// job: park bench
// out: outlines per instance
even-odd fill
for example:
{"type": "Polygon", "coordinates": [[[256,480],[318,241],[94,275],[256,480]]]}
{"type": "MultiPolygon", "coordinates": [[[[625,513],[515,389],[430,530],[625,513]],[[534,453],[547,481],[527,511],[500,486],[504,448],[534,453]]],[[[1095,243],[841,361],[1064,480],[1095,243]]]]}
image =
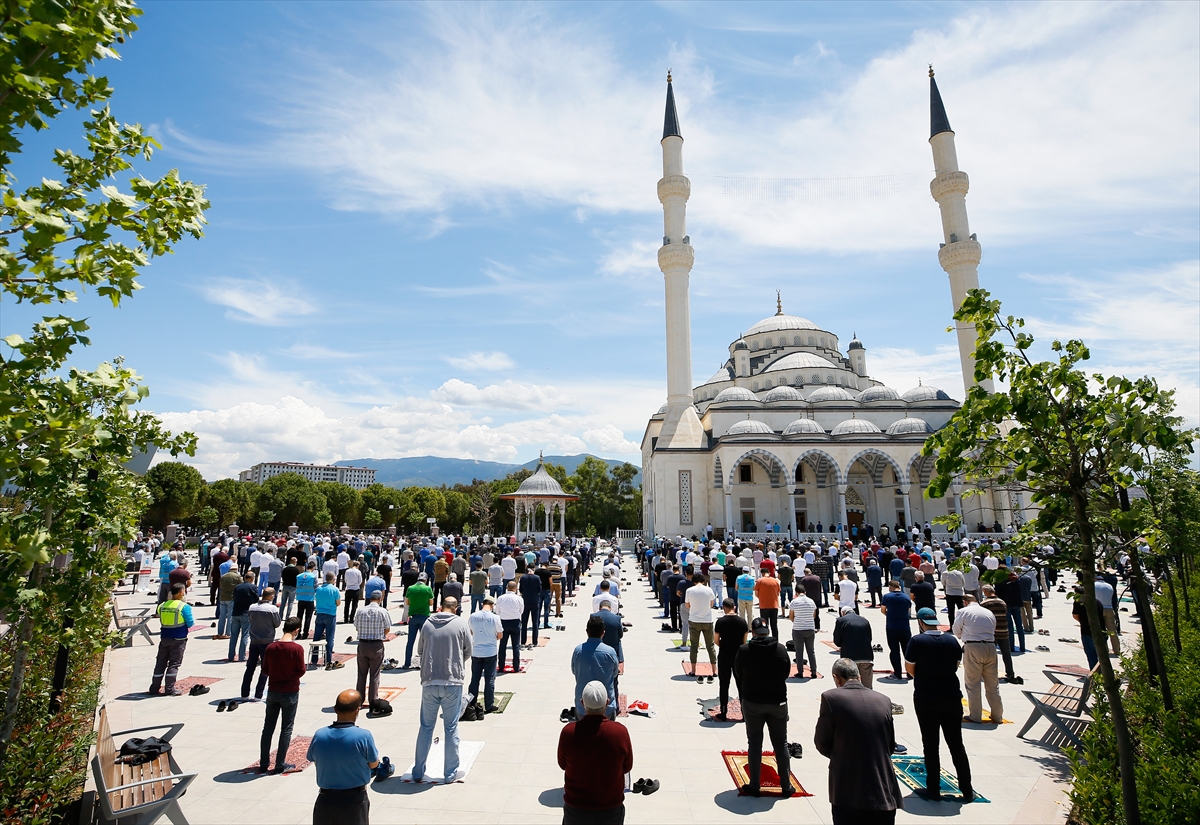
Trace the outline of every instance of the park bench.
{"type": "Polygon", "coordinates": [[[178,802],[197,773],[183,774],[169,751],[148,762],[138,765],[117,762],[121,744],[115,738],[138,732],[168,729],[161,739],[168,741],[182,728],[183,724],[149,726],[112,733],[109,727],[106,708],[101,708],[95,756],[92,761],[92,770],[103,819],[112,822],[120,820],[138,825],[152,825],[165,814],[174,825],[189,825],[178,802]]]}
{"type": "Polygon", "coordinates": [[[1083,717],[1091,690],[1092,681],[1096,676],[1096,668],[1087,675],[1074,677],[1081,681],[1077,684],[1069,684],[1060,680],[1053,669],[1043,671],[1052,684],[1047,692],[1021,691],[1034,706],[1030,716],[1017,735],[1020,739],[1041,718],[1046,718],[1057,737],[1078,749],[1082,749],[1081,735],[1091,721],[1083,717]]]}
{"type": "Polygon", "coordinates": [[[123,610],[119,609],[115,599],[111,603],[114,620],[117,629],[126,633],[125,645],[132,645],[134,633],[140,632],[153,645],[154,641],[147,627],[150,621],[156,618],[155,607],[136,608],[123,610]]]}

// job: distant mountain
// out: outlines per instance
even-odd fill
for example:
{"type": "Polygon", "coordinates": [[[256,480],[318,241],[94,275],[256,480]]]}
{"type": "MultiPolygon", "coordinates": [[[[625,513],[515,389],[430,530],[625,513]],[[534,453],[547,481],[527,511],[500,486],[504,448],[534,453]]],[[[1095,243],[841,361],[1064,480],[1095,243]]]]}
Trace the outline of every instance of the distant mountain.
{"type": "MultiPolygon", "coordinates": [[[[393,459],[372,459],[368,458],[337,461],[337,465],[372,468],[376,470],[376,482],[398,488],[413,486],[451,486],[458,483],[470,484],[473,479],[490,481],[502,478],[523,468],[533,470],[537,465],[537,459],[521,464],[510,464],[497,462],[427,456],[393,459]]],[[[589,454],[580,454],[572,456],[544,456],[545,462],[564,466],[568,474],[572,474],[589,454]]],[[[611,469],[625,462],[601,458],[611,469]]],[[[641,485],[640,468],[633,484],[641,485]]]]}

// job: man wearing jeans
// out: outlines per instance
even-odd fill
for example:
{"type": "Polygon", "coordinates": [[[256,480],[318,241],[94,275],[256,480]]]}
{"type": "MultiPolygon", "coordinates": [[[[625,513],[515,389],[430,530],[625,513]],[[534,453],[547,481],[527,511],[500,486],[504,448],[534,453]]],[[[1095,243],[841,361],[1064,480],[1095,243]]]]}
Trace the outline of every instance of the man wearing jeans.
{"type": "Polygon", "coordinates": [[[455,598],[445,598],[442,603],[441,611],[430,617],[421,630],[418,648],[421,664],[422,695],[419,730],[411,779],[419,783],[425,776],[426,765],[439,709],[443,719],[445,761],[443,775],[446,784],[456,781],[459,764],[459,744],[458,723],[464,709],[463,694],[465,665],[472,655],[471,635],[466,621],[456,615],[458,604],[455,598]]]}
{"type": "Polygon", "coordinates": [[[405,596],[406,611],[408,615],[408,640],[406,646],[406,654],[403,669],[411,668],[412,656],[417,637],[429,618],[433,596],[432,588],[428,584],[428,576],[424,573],[420,573],[416,583],[406,589],[405,596]]]}
{"type": "Polygon", "coordinates": [[[327,640],[326,671],[343,668],[343,663],[333,661],[337,614],[337,609],[341,601],[340,592],[335,584],[336,574],[326,573],[324,582],[315,592],[315,629],[313,637],[314,642],[327,640]]]}
{"type": "Polygon", "coordinates": [[[303,648],[293,640],[301,625],[300,617],[291,617],[284,622],[282,638],[270,644],[264,652],[262,663],[263,671],[268,677],[264,724],[260,745],[260,758],[259,773],[267,773],[270,767],[270,748],[278,719],[282,716],[274,773],[282,773],[290,766],[286,758],[291,741],[295,717],[297,712],[300,681],[306,671],[303,648]]]}
{"type": "MultiPolygon", "coordinates": [[[[259,603],[251,606],[247,612],[250,642],[248,657],[241,687],[241,698],[248,698],[254,672],[266,649],[275,639],[275,630],[281,623],[278,609],[274,604],[274,590],[269,587],[263,590],[259,603]]],[[[260,674],[255,691],[255,699],[262,699],[267,681],[267,674],[264,669],[260,674]]]]}
{"type": "Polygon", "coordinates": [[[782,798],[788,798],[796,792],[790,783],[790,763],[787,745],[787,725],[788,717],[786,681],[790,674],[791,662],[784,647],[771,636],[770,626],[759,617],[753,620],[751,641],[740,648],[734,663],[734,668],[748,740],[748,784],[739,790],[744,796],[759,796],[764,724],[768,731],[775,755],[782,798]]]}
{"type": "Polygon", "coordinates": [[[881,600],[881,611],[886,616],[885,627],[894,679],[905,680],[905,671],[901,666],[901,659],[911,637],[910,614],[912,603],[909,596],[901,592],[899,581],[893,579],[889,584],[889,592],[881,600]]]}
{"type": "MultiPolygon", "coordinates": [[[[707,653],[712,669],[706,680],[711,685],[713,681],[713,674],[718,670],[713,638],[713,604],[715,597],[712,589],[708,587],[702,574],[696,572],[692,578],[693,584],[685,593],[688,609],[688,619],[690,650],[690,658],[692,666],[692,673],[696,674],[699,641],[703,634],[707,653]]],[[[703,678],[697,674],[697,683],[703,678]]]]}
{"type": "Polygon", "coordinates": [[[472,639],[471,678],[468,693],[477,702],[481,676],[484,683],[485,712],[496,711],[494,691],[497,663],[498,643],[503,633],[503,628],[499,618],[494,612],[495,599],[489,595],[481,597],[481,609],[471,613],[468,624],[472,639]]]}
{"type": "Polygon", "coordinates": [[[232,569],[220,576],[219,583],[218,620],[217,633],[213,639],[229,639],[231,631],[234,591],[242,582],[242,576],[236,571],[232,569]]]}
{"type": "Polygon", "coordinates": [[[251,606],[258,601],[258,591],[254,583],[256,574],[248,570],[242,577],[243,581],[234,588],[230,623],[228,657],[228,662],[245,661],[249,640],[249,624],[248,611],[251,606]]]}
{"type": "Polygon", "coordinates": [[[516,673],[520,671],[519,646],[519,635],[521,627],[521,618],[525,603],[517,593],[517,584],[514,580],[507,584],[507,591],[496,600],[496,612],[501,622],[503,633],[498,652],[497,668],[502,671],[505,663],[507,646],[511,641],[512,647],[513,661],[512,672],[516,673]]]}
{"type": "Polygon", "coordinates": [[[297,610],[297,617],[301,619],[303,623],[298,639],[307,639],[310,634],[310,627],[315,608],[315,599],[318,579],[315,561],[309,561],[305,570],[297,576],[295,593],[297,610]]]}

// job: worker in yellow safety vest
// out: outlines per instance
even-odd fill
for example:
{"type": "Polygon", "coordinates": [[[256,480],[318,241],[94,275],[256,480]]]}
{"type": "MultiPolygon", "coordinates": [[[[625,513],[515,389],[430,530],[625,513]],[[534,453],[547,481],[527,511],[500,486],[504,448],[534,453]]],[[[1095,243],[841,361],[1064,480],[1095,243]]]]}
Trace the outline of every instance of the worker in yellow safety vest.
{"type": "Polygon", "coordinates": [[[148,693],[155,695],[159,694],[162,685],[164,695],[181,695],[181,691],[174,689],[187,643],[189,630],[194,624],[191,606],[183,599],[187,588],[182,584],[176,584],[171,589],[169,598],[157,606],[157,615],[161,624],[160,640],[152,682],[148,693]]]}

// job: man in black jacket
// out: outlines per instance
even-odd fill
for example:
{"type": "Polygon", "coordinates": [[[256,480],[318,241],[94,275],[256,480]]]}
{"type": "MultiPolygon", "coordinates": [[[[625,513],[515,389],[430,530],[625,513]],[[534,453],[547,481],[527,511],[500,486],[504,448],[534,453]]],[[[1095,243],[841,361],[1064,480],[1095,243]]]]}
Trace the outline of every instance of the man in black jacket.
{"type": "Polygon", "coordinates": [[[836,620],[833,631],[833,642],[839,649],[842,657],[855,661],[859,668],[861,685],[869,689],[873,687],[873,666],[872,629],[868,619],[855,613],[851,607],[842,607],[840,617],[836,620]]]}
{"type": "Polygon", "coordinates": [[[796,793],[790,782],[790,767],[787,746],[787,725],[788,717],[786,681],[791,671],[791,662],[785,647],[772,638],[769,625],[759,617],[752,621],[752,639],[740,648],[734,663],[734,675],[737,683],[748,740],[748,767],[749,783],[739,790],[745,796],[759,796],[764,723],[769,731],[780,779],[781,794],[785,799],[796,793]]]}

